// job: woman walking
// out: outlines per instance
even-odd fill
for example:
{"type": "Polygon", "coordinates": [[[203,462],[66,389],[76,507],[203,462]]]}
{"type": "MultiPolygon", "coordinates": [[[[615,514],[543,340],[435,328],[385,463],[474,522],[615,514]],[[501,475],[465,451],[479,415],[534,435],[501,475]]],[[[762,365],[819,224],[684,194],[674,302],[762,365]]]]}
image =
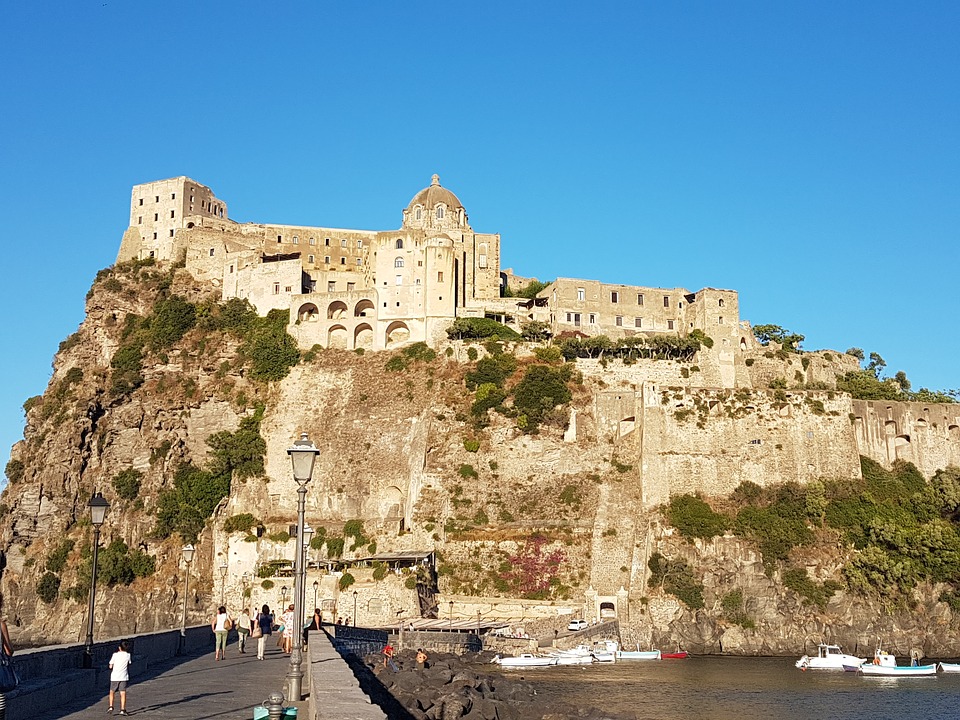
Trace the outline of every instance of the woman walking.
{"type": "Polygon", "coordinates": [[[292,653],[292,638],[295,631],[294,622],[294,606],[292,603],[283,615],[282,623],[283,625],[283,651],[287,654],[292,653]]]}
{"type": "Polygon", "coordinates": [[[216,639],[216,660],[218,661],[224,658],[227,644],[228,633],[232,626],[232,621],[226,610],[225,606],[220,606],[217,613],[211,621],[211,627],[214,632],[216,639]]]}
{"type": "Polygon", "coordinates": [[[268,605],[264,604],[256,619],[257,627],[260,634],[258,638],[257,649],[257,656],[258,660],[264,660],[265,646],[266,638],[272,635],[273,618],[268,605]]]}

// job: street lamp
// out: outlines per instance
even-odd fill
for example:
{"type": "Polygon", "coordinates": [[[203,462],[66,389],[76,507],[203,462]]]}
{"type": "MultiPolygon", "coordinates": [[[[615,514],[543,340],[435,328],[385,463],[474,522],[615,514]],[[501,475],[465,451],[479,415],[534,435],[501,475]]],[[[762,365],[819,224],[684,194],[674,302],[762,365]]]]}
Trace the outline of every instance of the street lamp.
{"type": "Polygon", "coordinates": [[[317,602],[319,583],[316,579],[313,583],[314,595],[314,609],[318,608],[317,602]]]}
{"type": "Polygon", "coordinates": [[[357,607],[358,591],[354,590],[353,593],[354,605],[353,622],[353,626],[356,627],[357,623],[357,607]]]}
{"type": "Polygon", "coordinates": [[[449,602],[449,626],[452,631],[453,610],[453,607],[454,603],[451,599],[449,602]]]}
{"type": "Polygon", "coordinates": [[[184,585],[180,637],[179,654],[183,653],[185,649],[186,629],[187,601],[189,582],[189,569],[195,553],[195,549],[192,544],[188,544],[182,547],[182,556],[186,566],[184,581],[184,585]]]}
{"type": "Polygon", "coordinates": [[[93,650],[94,612],[97,572],[100,528],[104,521],[109,505],[100,492],[96,492],[87,504],[90,510],[91,522],[94,527],[94,534],[91,581],[88,604],[88,616],[87,631],[83,664],[83,668],[92,668],[93,664],[92,654],[93,650]]]}
{"type": "Polygon", "coordinates": [[[286,607],[284,606],[286,605],[285,601],[288,589],[285,585],[281,587],[281,614],[285,611],[286,607]]]}
{"type": "Polygon", "coordinates": [[[219,565],[219,571],[221,579],[221,588],[220,605],[223,606],[225,601],[225,583],[228,567],[226,560],[219,565]]]}
{"type": "Polygon", "coordinates": [[[306,574],[304,564],[303,542],[305,526],[305,505],[306,485],[311,481],[314,465],[319,451],[308,438],[306,433],[302,433],[300,438],[287,451],[291,459],[293,476],[297,486],[298,499],[297,514],[297,544],[294,592],[294,619],[300,626],[293,629],[293,644],[289,670],[287,674],[288,700],[298,702],[302,700],[301,686],[303,675],[301,666],[303,636],[302,629],[304,589],[306,574]]]}

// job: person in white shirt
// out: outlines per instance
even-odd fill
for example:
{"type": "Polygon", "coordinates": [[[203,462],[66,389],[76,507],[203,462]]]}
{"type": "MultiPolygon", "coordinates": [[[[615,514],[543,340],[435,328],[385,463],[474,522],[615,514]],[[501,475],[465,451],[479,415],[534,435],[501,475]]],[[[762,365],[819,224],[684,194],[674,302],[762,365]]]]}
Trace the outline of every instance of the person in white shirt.
{"type": "Polygon", "coordinates": [[[239,653],[245,653],[245,642],[251,631],[251,620],[249,608],[244,608],[242,612],[238,617],[237,621],[238,641],[239,653]]]}
{"type": "Polygon", "coordinates": [[[111,670],[108,713],[113,713],[115,692],[119,691],[120,699],[120,707],[119,716],[128,716],[125,708],[126,704],[126,690],[129,679],[129,668],[132,658],[128,650],[128,645],[126,641],[121,641],[118,648],[111,658],[109,664],[111,670]]]}

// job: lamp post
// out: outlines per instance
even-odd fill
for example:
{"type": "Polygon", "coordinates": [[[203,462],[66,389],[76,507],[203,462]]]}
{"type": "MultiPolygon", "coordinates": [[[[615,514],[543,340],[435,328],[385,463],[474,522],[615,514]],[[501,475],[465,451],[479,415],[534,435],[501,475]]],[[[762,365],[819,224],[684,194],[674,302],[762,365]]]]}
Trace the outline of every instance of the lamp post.
{"type": "Polygon", "coordinates": [[[109,508],[109,503],[103,498],[102,493],[96,492],[88,502],[94,533],[91,581],[88,604],[88,614],[87,631],[83,663],[83,668],[92,668],[93,664],[92,654],[93,650],[94,614],[100,528],[104,521],[106,513],[109,508]]]}
{"type": "Polygon", "coordinates": [[[451,599],[449,602],[449,627],[451,631],[452,629],[453,611],[453,607],[454,603],[451,599]]]}
{"type": "Polygon", "coordinates": [[[304,587],[306,575],[304,564],[303,542],[305,525],[305,506],[306,486],[311,479],[315,462],[319,451],[308,438],[305,432],[301,436],[287,452],[290,457],[294,479],[297,484],[298,501],[297,510],[297,545],[294,592],[294,617],[301,625],[293,629],[293,644],[289,670],[287,674],[288,700],[298,702],[302,699],[301,686],[303,674],[301,666],[302,662],[302,647],[303,637],[302,628],[304,587]]]}
{"type": "Polygon", "coordinates": [[[356,627],[357,623],[357,607],[358,591],[353,591],[354,607],[354,611],[352,621],[353,619],[353,626],[356,627]]]}
{"type": "Polygon", "coordinates": [[[225,583],[228,567],[226,560],[219,565],[219,571],[221,579],[221,586],[220,605],[223,606],[225,601],[225,583]]]}
{"type": "Polygon", "coordinates": [[[189,576],[190,566],[196,550],[192,544],[188,544],[182,547],[182,556],[186,566],[184,581],[184,585],[179,645],[178,654],[182,654],[185,650],[186,631],[187,600],[189,584],[189,576]]]}
{"type": "Polygon", "coordinates": [[[286,605],[285,601],[288,589],[285,585],[281,587],[281,615],[285,610],[285,605],[286,605]]]}
{"type": "Polygon", "coordinates": [[[317,602],[318,594],[319,583],[316,579],[313,583],[314,595],[314,609],[318,608],[317,602]]]}

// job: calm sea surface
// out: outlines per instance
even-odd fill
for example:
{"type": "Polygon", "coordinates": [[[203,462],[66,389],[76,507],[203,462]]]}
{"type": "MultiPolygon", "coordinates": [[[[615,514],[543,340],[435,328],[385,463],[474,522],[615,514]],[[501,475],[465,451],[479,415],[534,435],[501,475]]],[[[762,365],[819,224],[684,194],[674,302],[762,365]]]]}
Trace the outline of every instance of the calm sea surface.
{"type": "Polygon", "coordinates": [[[497,671],[529,681],[540,693],[571,704],[601,708],[613,713],[632,712],[641,720],[744,720],[784,718],[790,720],[886,720],[960,718],[960,674],[915,678],[869,678],[838,671],[801,671],[794,667],[795,658],[690,658],[685,660],[623,661],[616,663],[497,671]]]}

